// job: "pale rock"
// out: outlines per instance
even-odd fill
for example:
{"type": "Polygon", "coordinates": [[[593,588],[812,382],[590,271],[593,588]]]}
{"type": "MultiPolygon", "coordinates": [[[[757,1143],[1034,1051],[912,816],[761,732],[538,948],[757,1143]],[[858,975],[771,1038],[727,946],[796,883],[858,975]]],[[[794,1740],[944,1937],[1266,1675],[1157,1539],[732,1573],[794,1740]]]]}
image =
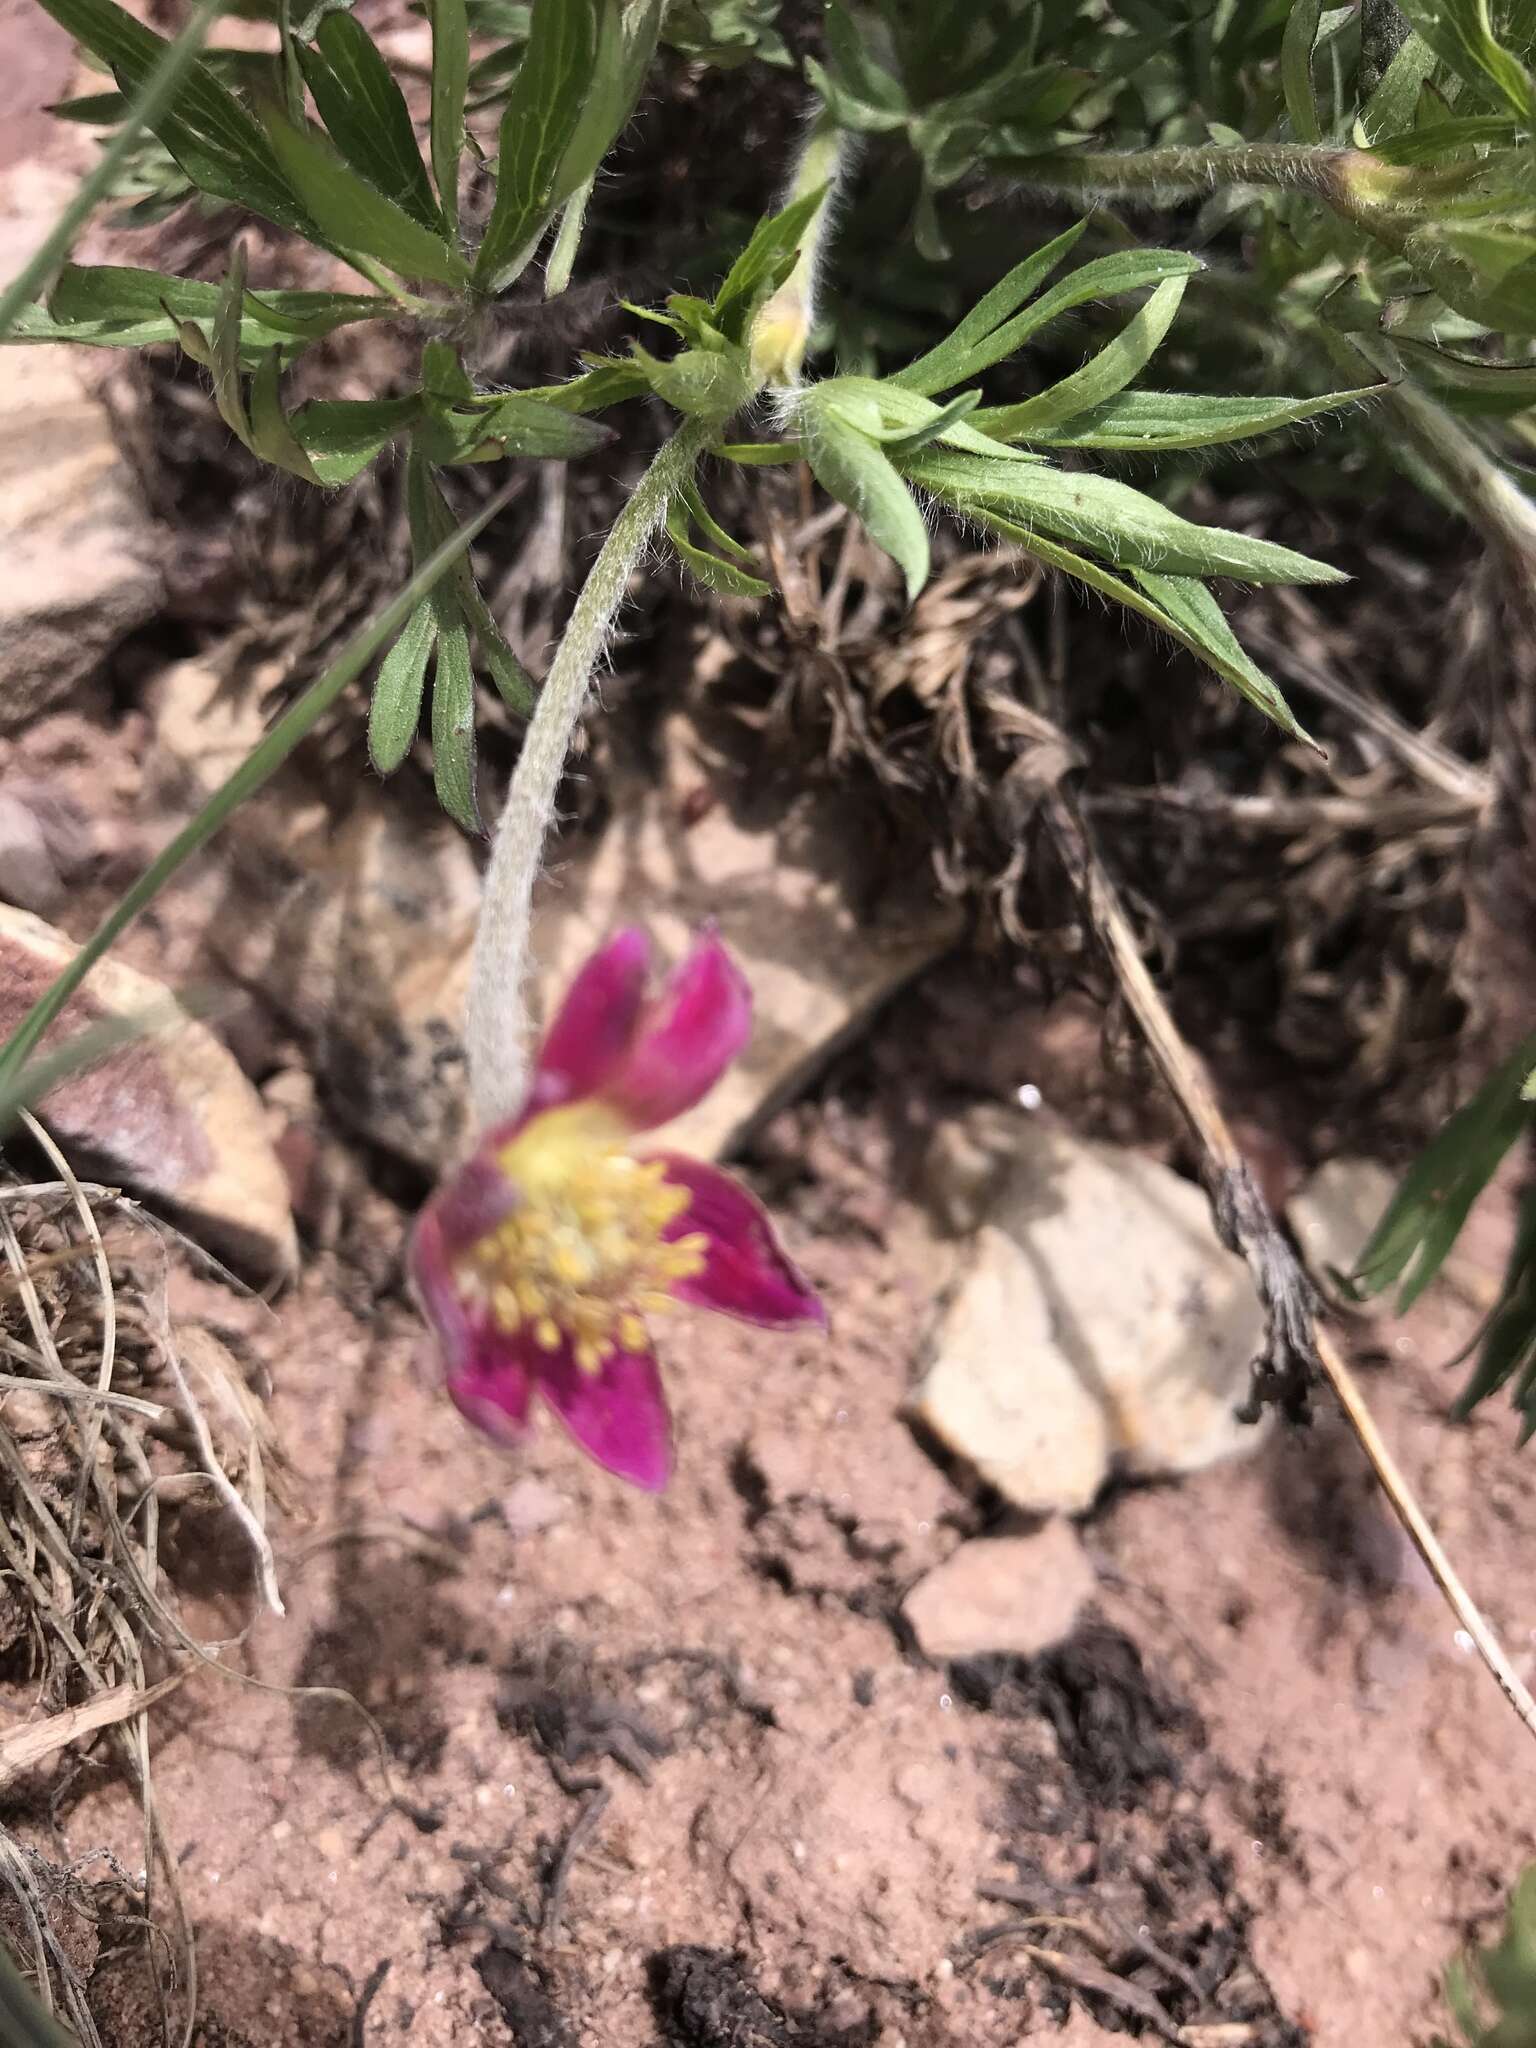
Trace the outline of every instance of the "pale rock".
{"type": "Polygon", "coordinates": [[[1347,1275],[1352,1271],[1397,1189],[1395,1178],[1379,1161],[1341,1156],[1321,1165],[1288,1204],[1286,1216],[1312,1277],[1334,1298],[1343,1294],[1330,1277],[1334,1271],[1347,1275]]]}
{"type": "Polygon", "coordinates": [[[1157,1162],[1122,1148],[1086,1143],[1048,1125],[1020,1117],[1013,1166],[931,1336],[931,1363],[912,1403],[915,1416],[1013,1503],[1034,1511],[1080,1512],[1088,1507],[1112,1469],[1147,1477],[1189,1472],[1256,1445],[1260,1431],[1235,1419],[1263,1333],[1262,1314],[1241,1261],[1218,1245],[1201,1191],[1157,1162]]]}
{"type": "MultiPolygon", "coordinates": [[[[120,1181],[169,1210],[211,1248],[264,1275],[288,1276],[296,1267],[297,1251],[286,1183],[269,1139],[261,1100],[230,1053],[204,1025],[180,1014],[166,986],[110,957],[98,963],[43,1043],[46,1051],[103,1021],[154,1016],[154,1034],[132,1040],[85,1070],[72,1073],[50,1090],[37,1113],[76,1165],[120,1181]]],[[[78,950],[73,941],[32,914],[0,904],[0,1039],[7,1037],[78,950]]]]}
{"type": "Polygon", "coordinates": [[[1094,1570],[1074,1527],[1055,1517],[1033,1534],[979,1539],[964,1543],[907,1594],[901,1610],[921,1651],[936,1662],[1003,1653],[1029,1658],[1046,1651],[1069,1636],[1096,1585],[1094,1570]]]}
{"type": "Polygon", "coordinates": [[[34,810],[15,796],[0,789],[0,897],[18,907],[42,915],[57,908],[64,895],[64,883],[41,822],[34,810]]]}
{"type": "Polygon", "coordinates": [[[89,388],[81,351],[51,346],[7,349],[5,377],[0,382],[0,577],[0,729],[20,729],[60,700],[126,635],[153,616],[161,600],[161,578],[140,545],[145,521],[104,407],[89,388]]]}

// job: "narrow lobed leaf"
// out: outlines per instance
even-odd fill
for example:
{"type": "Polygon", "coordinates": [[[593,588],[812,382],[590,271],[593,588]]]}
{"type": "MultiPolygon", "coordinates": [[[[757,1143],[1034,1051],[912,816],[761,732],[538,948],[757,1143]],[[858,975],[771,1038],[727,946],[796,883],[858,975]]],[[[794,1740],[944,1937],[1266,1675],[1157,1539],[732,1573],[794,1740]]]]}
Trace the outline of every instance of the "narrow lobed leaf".
{"type": "Polygon", "coordinates": [[[469,39],[465,0],[430,0],[432,34],[431,105],[431,160],[442,215],[450,233],[457,233],[459,218],[459,173],[464,143],[464,114],[469,68],[469,39]]]}
{"type": "Polygon", "coordinates": [[[463,286],[470,278],[465,259],[436,232],[424,227],[352,170],[316,132],[292,125],[274,107],[265,111],[265,124],[284,172],[324,231],[340,248],[371,256],[405,279],[427,279],[444,285],[463,286]]]}
{"type": "Polygon", "coordinates": [[[1164,279],[1114,340],[1077,370],[1032,399],[989,413],[987,430],[1001,440],[1028,439],[1042,429],[1062,425],[1115,396],[1137,377],[1161,344],[1176,315],[1189,279],[1181,275],[1164,279]]]}
{"type": "Polygon", "coordinates": [[[317,32],[316,47],[299,46],[299,58],[307,84],[329,135],[354,171],[435,238],[442,235],[444,221],[434,198],[404,95],[370,36],[350,12],[333,12],[325,17],[317,32]]]}
{"type": "Polygon", "coordinates": [[[881,449],[844,421],[833,408],[818,402],[815,387],[802,404],[800,427],[803,452],[819,484],[858,516],[873,541],[896,561],[904,574],[909,602],[915,599],[927,581],[930,556],[928,535],[923,516],[898,472],[881,449]]]}
{"type": "Polygon", "coordinates": [[[475,265],[475,283],[488,292],[503,290],[525,266],[558,207],[581,180],[561,190],[560,175],[585,102],[597,46],[598,20],[596,0],[534,0],[527,48],[507,99],[500,130],[496,198],[475,265]]]}
{"type": "Polygon", "coordinates": [[[373,688],[369,714],[368,741],[371,761],[380,776],[394,774],[406,756],[418,730],[428,660],[437,635],[436,614],[430,599],[423,599],[416,607],[381,664],[373,688]]]}

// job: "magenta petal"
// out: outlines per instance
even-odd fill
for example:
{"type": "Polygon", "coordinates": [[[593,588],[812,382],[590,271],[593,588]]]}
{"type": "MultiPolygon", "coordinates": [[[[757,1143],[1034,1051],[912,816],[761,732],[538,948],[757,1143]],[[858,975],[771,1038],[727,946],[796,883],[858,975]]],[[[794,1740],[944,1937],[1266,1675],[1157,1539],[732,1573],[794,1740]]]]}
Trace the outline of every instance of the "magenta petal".
{"type": "Polygon", "coordinates": [[[467,1420],[485,1434],[506,1445],[521,1442],[527,1431],[532,1385],[524,1354],[498,1331],[481,1330],[472,1361],[465,1369],[450,1373],[446,1381],[447,1393],[467,1420]]]}
{"type": "Polygon", "coordinates": [[[555,1354],[539,1354],[535,1362],[539,1390],[579,1445],[603,1468],[647,1491],[661,1492],[670,1476],[672,1457],[669,1414],[655,1357],[651,1352],[617,1352],[594,1375],[580,1371],[567,1344],[555,1354]]]}
{"type": "Polygon", "coordinates": [[[467,1419],[503,1443],[518,1440],[525,1430],[532,1391],[523,1349],[466,1304],[455,1286],[441,1212],[454,1186],[452,1182],[420,1216],[412,1233],[409,1262],[412,1283],[425,1317],[436,1334],[443,1357],[447,1392],[467,1419]]]}
{"type": "Polygon", "coordinates": [[[728,1175],[694,1158],[661,1152],[650,1156],[665,1160],[667,1180],[690,1191],[690,1208],[668,1228],[669,1239],[699,1231],[709,1239],[704,1270],[697,1277],[672,1284],[676,1299],[770,1328],[809,1324],[825,1327],[827,1314],[818,1296],[779,1244],[767,1214],[745,1188],[728,1175]]]}
{"type": "Polygon", "coordinates": [[[628,927],[592,955],[578,973],[542,1041],[533,1082],[531,1108],[546,1109],[598,1094],[628,1053],[641,1012],[649,963],[649,941],[643,930],[628,927]]]}
{"type": "Polygon", "coordinates": [[[745,1045],[751,1032],[751,995],[746,981],[713,931],[703,932],[657,998],[638,1021],[629,1052],[597,1092],[637,1131],[665,1123],[699,1102],[745,1045]]]}

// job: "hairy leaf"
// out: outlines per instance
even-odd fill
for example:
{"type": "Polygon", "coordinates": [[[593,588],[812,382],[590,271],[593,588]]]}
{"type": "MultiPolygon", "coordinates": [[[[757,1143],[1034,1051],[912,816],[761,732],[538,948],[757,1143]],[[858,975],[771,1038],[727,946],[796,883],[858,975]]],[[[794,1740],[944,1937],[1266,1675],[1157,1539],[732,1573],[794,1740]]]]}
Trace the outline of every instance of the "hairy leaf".
{"type": "Polygon", "coordinates": [[[1114,340],[1081,367],[1033,399],[989,412],[985,431],[1003,440],[1027,439],[1042,429],[1066,423],[1116,395],[1135,379],[1159,347],[1175,317],[1187,285],[1187,276],[1179,275],[1164,279],[1114,340]]]}
{"type": "Polygon", "coordinates": [[[415,609],[382,662],[373,686],[369,717],[368,740],[371,761],[379,774],[389,776],[402,764],[418,730],[428,660],[437,634],[436,614],[429,598],[423,600],[415,609]]]}
{"type": "Polygon", "coordinates": [[[825,490],[855,513],[876,545],[892,556],[904,573],[909,601],[915,599],[927,580],[930,555],[927,530],[920,511],[897,470],[880,448],[845,422],[832,407],[817,402],[814,388],[803,404],[800,425],[802,447],[812,471],[825,490]]]}

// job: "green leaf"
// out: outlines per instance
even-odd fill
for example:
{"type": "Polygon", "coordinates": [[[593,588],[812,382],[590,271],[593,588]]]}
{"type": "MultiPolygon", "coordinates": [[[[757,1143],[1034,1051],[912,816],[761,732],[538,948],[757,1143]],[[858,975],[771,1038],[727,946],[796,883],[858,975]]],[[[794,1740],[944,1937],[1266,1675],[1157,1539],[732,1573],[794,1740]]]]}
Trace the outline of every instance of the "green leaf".
{"type": "Polygon", "coordinates": [[[928,579],[930,554],[927,530],[920,510],[886,453],[844,421],[832,407],[818,401],[815,386],[802,402],[800,427],[802,447],[814,475],[828,493],[848,507],[863,524],[875,544],[892,556],[904,574],[909,602],[915,599],[928,579]]]}
{"type": "Polygon", "coordinates": [[[560,385],[539,387],[523,395],[537,397],[548,403],[573,412],[592,412],[644,394],[650,387],[644,368],[639,362],[586,357],[593,366],[586,373],[560,385]]]}
{"type": "Polygon", "coordinates": [[[264,460],[310,484],[320,485],[322,480],[295,434],[282,407],[280,391],[281,350],[274,348],[265,357],[253,380],[249,411],[252,450],[264,460]]]}
{"type": "Polygon", "coordinates": [[[1414,31],[1399,45],[1359,118],[1360,142],[1369,147],[1411,130],[1423,88],[1434,68],[1435,54],[1423,37],[1414,31]]]}
{"type": "Polygon", "coordinates": [[[1085,230],[1086,221],[1079,222],[1019,264],[988,292],[942,343],[894,376],[891,381],[923,394],[944,390],[965,379],[964,365],[974,351],[1010,318],[1066,256],[1085,230]]]}
{"type": "MultiPolygon", "coordinates": [[[[167,273],[120,266],[81,266],[66,264],[48,300],[49,311],[62,323],[100,322],[129,324],[163,322],[167,311],[181,318],[212,319],[221,297],[220,287],[203,281],[178,278],[167,273]]],[[[354,321],[393,316],[398,310],[383,296],[281,289],[246,293],[241,328],[250,331],[257,346],[287,335],[316,339],[354,321]]]]}
{"type": "Polygon", "coordinates": [[[1408,336],[1394,336],[1395,344],[1410,363],[1418,364],[1434,381],[1455,391],[1471,393],[1488,411],[1498,414],[1514,414],[1536,403],[1536,360],[1509,361],[1470,357],[1424,344],[1408,336]]]}
{"type": "Polygon", "coordinates": [[[823,381],[817,388],[817,402],[837,412],[847,423],[868,438],[884,443],[893,457],[912,453],[935,440],[974,453],[1010,461],[1029,462],[1044,459],[993,439],[970,425],[980,393],[971,389],[942,405],[891,381],[857,376],[845,376],[823,381]]]}
{"type": "Polygon", "coordinates": [[[1199,580],[1139,570],[1135,578],[1181,631],[1187,645],[1193,646],[1253,705],[1290,737],[1320,751],[1315,740],[1299,725],[1279,688],[1252,660],[1237,639],[1212,592],[1199,580]]]}
{"type": "Polygon", "coordinates": [[[1408,1172],[1361,1255],[1353,1278],[1364,1293],[1380,1293],[1401,1281],[1397,1307],[1405,1312],[1439,1271],[1475,1201],[1530,1120],[1530,1110],[1520,1099],[1521,1086],[1536,1054],[1535,1035],[1499,1067],[1473,1098],[1449,1119],[1408,1172]]]}
{"type": "Polygon", "coordinates": [[[804,66],[807,81],[839,127],[857,133],[888,133],[906,126],[909,117],[904,113],[878,106],[845,89],[836,76],[814,57],[808,57],[804,66]]]}
{"type": "Polygon", "coordinates": [[[1529,74],[1519,60],[1499,42],[1493,31],[1487,0],[1399,0],[1400,11],[1431,48],[1466,83],[1507,106],[1520,120],[1529,123],[1536,112],[1536,99],[1529,74]]]}
{"type": "Polygon", "coordinates": [[[963,511],[994,508],[1016,521],[1093,550],[1120,566],[1164,571],[1173,575],[1224,576],[1257,583],[1332,583],[1347,580],[1343,573],[1277,544],[1187,520],[1141,492],[1114,479],[1083,472],[1065,472],[1046,465],[1019,465],[982,457],[926,449],[903,464],[905,475],[963,511]]]}
{"type": "Polygon", "coordinates": [[[713,300],[713,316],[722,333],[730,340],[741,341],[755,307],[775,290],[793,267],[804,231],[817,214],[827,191],[823,185],[802,195],[778,213],[763,217],[732,265],[713,300]]]}
{"type": "MultiPolygon", "coordinates": [[[[1132,451],[1176,450],[1223,444],[1272,432],[1379,395],[1385,386],[1370,386],[1310,399],[1214,396],[1139,391],[1123,392],[1060,426],[1033,430],[1044,445],[1132,451]]],[[[1006,407],[974,415],[975,422],[985,430],[1006,407]]]]}
{"type": "Polygon", "coordinates": [[[1316,144],[1323,139],[1311,64],[1322,10],[1322,0],[1292,0],[1282,40],[1281,71],[1283,92],[1294,135],[1302,142],[1316,144]]]}
{"type": "Polygon", "coordinates": [[[237,241],[233,247],[226,279],[213,320],[209,360],[217,409],[229,428],[245,446],[255,452],[243,394],[239,346],[240,315],[244,299],[247,258],[243,244],[237,241]]]}
{"type": "Polygon", "coordinates": [[[646,0],[627,29],[623,0],[598,0],[597,38],[591,76],[581,110],[559,169],[557,181],[562,200],[589,185],[614,140],[628,123],[655,48],[661,13],[661,0],[646,0]]]}
{"type": "MultiPolygon", "coordinates": [[[[82,45],[119,75],[125,90],[136,91],[167,47],[165,39],[140,23],[112,0],[40,0],[46,11],[82,45]]],[[[169,111],[196,134],[233,159],[275,171],[268,145],[257,122],[216,77],[204,58],[195,59],[188,67],[171,99],[169,111]]]]}
{"type": "Polygon", "coordinates": [[[341,247],[373,257],[404,278],[425,278],[446,285],[465,285],[469,280],[469,268],[457,251],[362,179],[313,131],[293,126],[273,107],[263,117],[275,151],[285,173],[324,232],[341,247]]]}
{"type": "MultiPolygon", "coordinates": [[[[1199,621],[1194,632],[1147,591],[1137,588],[1097,563],[1073,552],[1002,516],[984,511],[975,515],[992,530],[1018,543],[1039,561],[1143,617],[1192,652],[1260,709],[1270,712],[1265,692],[1254,693],[1254,676],[1263,676],[1239,648],[1240,660],[1234,662],[1230,650],[1230,634],[1224,623],[1214,630],[1208,616],[1199,621]]],[[[1314,745],[1286,709],[1282,728],[1314,745]]]]}
{"type": "Polygon", "coordinates": [[[1041,297],[998,327],[961,356],[946,363],[937,383],[930,376],[918,387],[905,372],[895,381],[926,390],[941,389],[971,378],[1007,356],[1056,318],[1090,301],[1120,295],[1175,278],[1186,278],[1204,267],[1197,257],[1176,251],[1140,250],[1115,253],[1086,263],[1041,297]]]}
{"type": "MultiPolygon", "coordinates": [[[[467,556],[456,566],[451,587],[445,583],[434,594],[437,616],[440,661],[452,621],[458,620],[475,632],[483,657],[501,696],[511,709],[524,717],[531,711],[535,694],[533,682],[511,649],[480,593],[467,556]]],[[[422,555],[437,545],[443,535],[453,530],[453,518],[428,463],[413,445],[407,472],[407,499],[414,549],[422,555]]],[[[449,751],[451,787],[455,745],[450,732],[449,751]]],[[[472,797],[473,734],[469,746],[469,778],[472,797]]],[[[449,644],[448,655],[451,666],[458,659],[454,647],[449,644]]],[[[434,733],[437,729],[438,715],[434,710],[434,733]]],[[[468,820],[454,810],[461,823],[468,820]]]]}
{"type": "Polygon", "coordinates": [[[451,232],[457,233],[459,214],[459,171],[464,142],[464,112],[469,66],[469,40],[465,0],[430,0],[432,33],[431,109],[430,140],[432,165],[442,216],[451,232]]]}
{"type": "MultiPolygon", "coordinates": [[[[0,1943],[0,2036],[28,2048],[78,2048],[77,2037],[63,2026],[39,1998],[18,1967],[4,1943],[0,1943]]],[[[23,1107],[26,1103],[18,1101],[15,1106],[23,1107]]]]}
{"type": "Polygon", "coordinates": [[[650,389],[681,413],[724,423],[747,402],[752,394],[750,375],[740,350],[722,353],[690,348],[664,362],[632,343],[632,354],[650,389]]]}
{"type": "Polygon", "coordinates": [[[370,758],[377,772],[384,777],[396,772],[409,750],[418,729],[428,659],[435,643],[437,631],[436,614],[429,598],[418,604],[380,666],[371,698],[368,733],[370,758]]]}
{"type": "Polygon", "coordinates": [[[348,401],[310,401],[288,417],[290,429],[310,460],[322,484],[334,486],[351,482],[382,450],[420,419],[422,407],[419,394],[401,398],[348,401]]]}
{"type": "Polygon", "coordinates": [[[693,542],[690,531],[691,506],[678,497],[669,501],[665,517],[666,532],[679,557],[703,586],[724,595],[760,597],[770,594],[770,586],[732,561],[710,553],[693,542]]]}
{"type": "MultiPolygon", "coordinates": [[[[194,52],[208,24],[204,19],[200,32],[185,48],[186,61],[168,69],[170,84],[165,100],[144,121],[200,190],[260,213],[277,224],[318,239],[316,227],[284,177],[258,123],[194,52]]],[[[109,65],[124,90],[136,96],[147,93],[156,68],[166,62],[170,45],[110,0],[39,0],[46,10],[86,49],[109,65]]],[[[125,128],[114,141],[113,150],[131,131],[125,128]]],[[[111,168],[121,167],[120,154],[111,168]]]]}
{"type": "Polygon", "coordinates": [[[532,714],[537,693],[534,681],[515,654],[489,608],[473,577],[470,573],[459,580],[460,601],[468,623],[472,626],[482,659],[503,701],[514,714],[525,718],[532,714]]]}
{"type": "Polygon", "coordinates": [[[438,240],[444,221],[435,201],[404,96],[371,37],[351,13],[333,12],[320,23],[315,50],[301,45],[298,53],[304,76],[328,133],[354,171],[438,240]]]}
{"type": "Polygon", "coordinates": [[[1476,1406],[1518,1375],[1512,1398],[1523,1414],[1522,1443],[1536,1430],[1536,1194],[1527,1193],[1521,1205],[1518,1223],[1498,1298],[1483,1335],[1474,1373],[1454,1404],[1452,1415],[1464,1420],[1476,1406]]]}
{"type": "Polygon", "coordinates": [[[846,8],[833,2],[825,7],[822,24],[829,58],[840,86],[870,107],[890,113],[904,121],[911,109],[900,81],[874,61],[868,43],[846,8]]]}
{"type": "Polygon", "coordinates": [[[562,188],[561,171],[582,113],[596,52],[598,25],[595,0],[534,0],[527,49],[509,93],[501,125],[495,201],[475,265],[475,281],[484,291],[499,292],[523,270],[554,212],[582,180],[579,176],[562,188]]]}
{"type": "Polygon", "coordinates": [[[561,210],[554,240],[545,267],[545,298],[549,299],[561,295],[569,286],[586,214],[595,182],[595,174],[572,194],[561,210]]]}
{"type": "Polygon", "coordinates": [[[1176,315],[1187,284],[1187,276],[1165,278],[1114,340],[1077,370],[1032,399],[989,413],[986,431],[1003,440],[1028,439],[1042,428],[1058,427],[1114,397],[1140,373],[1160,345],[1176,315]]]}
{"type": "Polygon", "coordinates": [[[121,92],[105,92],[54,103],[45,110],[55,117],[85,125],[114,126],[126,116],[130,103],[121,92]]]}
{"type": "Polygon", "coordinates": [[[467,624],[456,608],[435,598],[439,613],[432,697],[432,734],[435,790],[443,809],[468,832],[477,834],[482,830],[475,788],[475,738],[473,677],[467,624]]]}
{"type": "Polygon", "coordinates": [[[514,392],[455,406],[430,404],[418,438],[424,454],[435,463],[493,460],[508,456],[563,460],[578,459],[613,440],[612,429],[537,398],[514,392]]]}
{"type": "MultiPolygon", "coordinates": [[[[679,486],[675,501],[685,506],[693,522],[722,553],[742,565],[750,565],[754,559],[749,548],[729,534],[716,520],[703,501],[696,483],[690,480],[679,486]]],[[[1536,1072],[1533,1072],[1532,1082],[1536,1084],[1536,1072]]]]}

